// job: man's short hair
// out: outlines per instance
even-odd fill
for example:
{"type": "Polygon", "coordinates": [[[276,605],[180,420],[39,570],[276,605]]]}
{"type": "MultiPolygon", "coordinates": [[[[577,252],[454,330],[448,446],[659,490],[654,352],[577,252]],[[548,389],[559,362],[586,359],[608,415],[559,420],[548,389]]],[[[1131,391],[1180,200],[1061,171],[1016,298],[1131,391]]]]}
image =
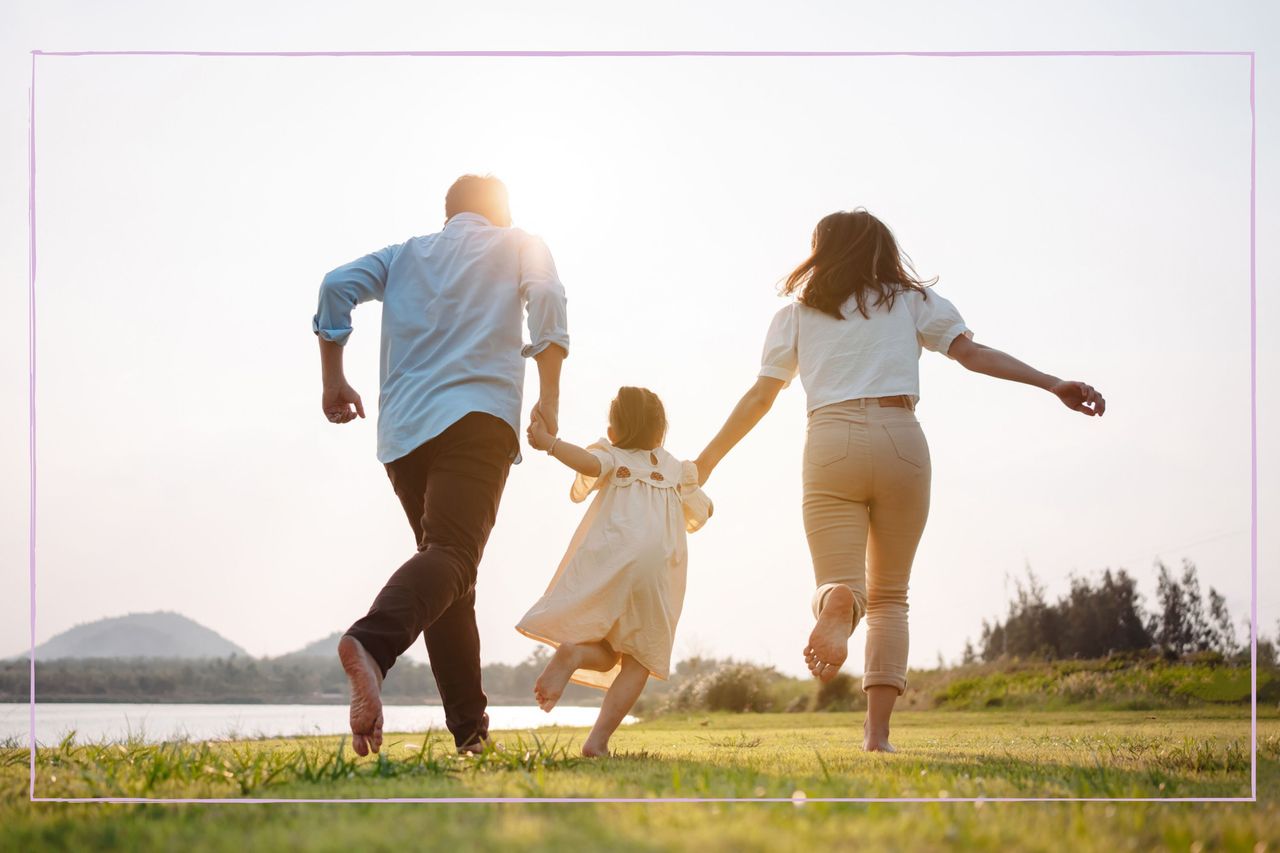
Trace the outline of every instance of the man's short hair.
{"type": "Polygon", "coordinates": [[[510,225],[510,216],[508,192],[502,181],[492,175],[479,175],[467,174],[458,178],[449,189],[446,195],[445,204],[446,219],[463,212],[477,213],[487,218],[492,224],[504,227],[510,225]]]}

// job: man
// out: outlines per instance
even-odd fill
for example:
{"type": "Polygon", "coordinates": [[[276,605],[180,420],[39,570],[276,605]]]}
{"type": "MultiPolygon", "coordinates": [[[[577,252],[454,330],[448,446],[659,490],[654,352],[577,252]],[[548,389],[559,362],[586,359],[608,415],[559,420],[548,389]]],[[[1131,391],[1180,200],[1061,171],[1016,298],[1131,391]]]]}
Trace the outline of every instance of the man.
{"type": "Polygon", "coordinates": [[[351,310],[371,298],[383,301],[378,452],[416,536],[418,551],[392,575],[367,612],[340,640],[338,654],[351,686],[350,723],[356,753],[379,752],[382,738],[381,682],[396,659],[423,633],[447,722],[460,751],[479,751],[488,737],[487,699],[481,687],[479,640],[474,610],[477,567],[495,519],[510,465],[517,460],[525,357],[537,360],[541,393],[534,410],[554,434],[558,428],[560,366],[568,351],[566,299],[551,256],[543,241],[512,227],[506,187],[494,177],[460,177],[446,193],[444,230],[377,251],[326,274],[312,331],[318,334],[323,378],[323,410],[330,423],[344,424],[365,416],[361,400],[343,376],[342,347],[351,332],[351,310]],[[522,346],[521,322],[526,309],[531,342],[522,346]]]}

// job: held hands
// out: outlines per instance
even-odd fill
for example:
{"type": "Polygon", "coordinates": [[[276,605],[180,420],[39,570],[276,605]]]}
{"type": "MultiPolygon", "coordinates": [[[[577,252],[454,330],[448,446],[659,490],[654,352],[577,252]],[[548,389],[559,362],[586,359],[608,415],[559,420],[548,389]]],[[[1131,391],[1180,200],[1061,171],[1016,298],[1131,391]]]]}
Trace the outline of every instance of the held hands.
{"type": "Polygon", "coordinates": [[[527,438],[530,446],[537,450],[545,451],[550,448],[555,438],[554,434],[548,427],[540,412],[539,406],[536,405],[532,411],[531,420],[527,432],[527,438]]]}
{"type": "Polygon", "coordinates": [[[365,414],[360,396],[356,392],[349,384],[344,382],[339,385],[325,386],[322,395],[322,409],[327,419],[334,424],[344,424],[353,420],[357,417],[364,418],[365,414]]]}
{"type": "Polygon", "coordinates": [[[1085,383],[1077,381],[1059,381],[1048,389],[1053,393],[1069,408],[1089,416],[1103,416],[1106,407],[1105,400],[1101,394],[1091,386],[1085,383]]]}
{"type": "Polygon", "coordinates": [[[546,429],[553,437],[558,435],[558,400],[550,400],[543,396],[534,406],[532,410],[532,417],[541,420],[546,429]]]}

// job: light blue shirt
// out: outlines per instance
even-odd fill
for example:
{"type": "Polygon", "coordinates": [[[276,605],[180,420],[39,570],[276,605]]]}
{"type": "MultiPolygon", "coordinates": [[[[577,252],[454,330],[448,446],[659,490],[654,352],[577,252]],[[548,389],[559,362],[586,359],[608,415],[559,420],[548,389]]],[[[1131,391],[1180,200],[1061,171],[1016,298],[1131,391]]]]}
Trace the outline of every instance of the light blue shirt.
{"type": "Polygon", "coordinates": [[[496,227],[480,214],[460,213],[449,219],[442,231],[389,246],[329,272],[322,281],[313,331],[326,340],[344,345],[352,331],[351,314],[357,304],[374,299],[384,302],[382,316],[377,458],[384,464],[406,455],[473,411],[491,414],[507,422],[519,436],[525,361],[554,343],[568,351],[566,296],[545,242],[519,229],[496,227]],[[522,323],[526,310],[530,343],[522,340],[522,323]]]}

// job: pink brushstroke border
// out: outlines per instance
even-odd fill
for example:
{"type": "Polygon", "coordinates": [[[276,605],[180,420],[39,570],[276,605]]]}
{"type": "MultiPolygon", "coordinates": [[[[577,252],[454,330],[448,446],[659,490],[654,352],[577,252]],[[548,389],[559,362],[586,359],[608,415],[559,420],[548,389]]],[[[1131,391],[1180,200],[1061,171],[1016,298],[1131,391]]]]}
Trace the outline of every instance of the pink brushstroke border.
{"type": "Polygon", "coordinates": [[[162,56],[215,57],[448,57],[513,58],[770,57],[774,58],[903,57],[963,58],[1024,57],[1121,57],[1240,56],[1249,58],[1250,154],[1250,307],[1251,499],[1251,797],[1121,798],[1056,797],[963,798],[959,797],[807,798],[804,802],[840,803],[1015,802],[1257,802],[1257,566],[1258,556],[1257,487],[1256,170],[1256,51],[1101,50],[1029,51],[668,51],[656,50],[610,51],[586,50],[546,51],[491,50],[487,51],[103,51],[37,51],[33,52],[29,95],[29,438],[30,470],[29,550],[30,630],[30,763],[29,798],[30,802],[185,803],[236,804],[279,803],[539,803],[797,802],[790,798],[547,798],[525,797],[477,798],[365,798],[339,799],[207,798],[173,799],[147,798],[41,798],[35,796],[36,760],[35,715],[36,520],[36,324],[35,89],[37,57],[162,56]]]}

